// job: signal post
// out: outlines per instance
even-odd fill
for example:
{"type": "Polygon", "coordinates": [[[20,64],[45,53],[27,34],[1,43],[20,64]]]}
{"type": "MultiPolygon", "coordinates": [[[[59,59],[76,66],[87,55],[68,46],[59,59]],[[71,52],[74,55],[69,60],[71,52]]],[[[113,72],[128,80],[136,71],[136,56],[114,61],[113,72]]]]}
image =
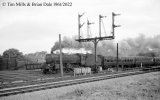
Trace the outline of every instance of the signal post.
{"type": "MultiPolygon", "coordinates": [[[[115,34],[114,33],[115,27],[120,27],[120,25],[116,25],[114,24],[114,20],[115,16],[121,15],[119,14],[115,14],[113,11],[112,13],[112,30],[111,34],[113,35],[109,36],[101,37],[101,24],[102,18],[105,18],[106,16],[99,15],[99,37],[91,38],[83,38],[82,40],[80,33],[81,31],[80,30],[84,24],[85,23],[81,24],[80,22],[80,18],[85,14],[83,13],[82,15],[78,14],[78,39],[75,40],[79,42],[79,43],[84,42],[93,42],[94,43],[95,57],[95,64],[94,73],[97,73],[98,71],[97,64],[96,66],[97,58],[97,49],[96,51],[98,43],[98,42],[104,40],[111,40],[115,38],[115,34]]],[[[89,24],[87,23],[87,25],[91,25],[89,24]]]]}

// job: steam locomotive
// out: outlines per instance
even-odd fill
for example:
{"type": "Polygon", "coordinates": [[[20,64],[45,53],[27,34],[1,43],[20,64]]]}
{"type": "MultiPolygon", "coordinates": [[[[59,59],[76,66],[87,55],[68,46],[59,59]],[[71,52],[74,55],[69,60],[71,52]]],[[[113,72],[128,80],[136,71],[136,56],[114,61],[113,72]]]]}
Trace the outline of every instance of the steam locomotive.
{"type": "MultiPolygon", "coordinates": [[[[160,65],[160,57],[147,57],[143,56],[129,57],[118,57],[120,58],[110,56],[108,57],[100,55],[97,55],[96,63],[96,67],[97,66],[104,68],[102,69],[115,68],[116,68],[118,64],[118,68],[133,68],[141,66],[141,67],[143,66],[147,67],[148,66],[153,66],[160,65]]],[[[73,54],[69,55],[67,54],[63,54],[62,57],[64,71],[72,71],[74,67],[75,68],[76,68],[80,66],[83,67],[91,67],[92,71],[93,70],[97,69],[97,67],[95,69],[95,56],[92,54],[73,54]]],[[[49,71],[54,72],[56,73],[59,69],[60,56],[57,54],[47,54],[45,58],[46,62],[46,66],[45,64],[42,68],[44,73],[51,72],[49,71]]]]}

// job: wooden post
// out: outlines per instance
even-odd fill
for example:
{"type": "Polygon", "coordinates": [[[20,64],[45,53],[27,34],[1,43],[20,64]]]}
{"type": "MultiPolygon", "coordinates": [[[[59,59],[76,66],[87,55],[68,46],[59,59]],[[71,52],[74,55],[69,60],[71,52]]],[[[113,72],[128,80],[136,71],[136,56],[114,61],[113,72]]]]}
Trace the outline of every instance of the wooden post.
{"type": "Polygon", "coordinates": [[[97,65],[97,47],[98,41],[96,39],[92,42],[94,42],[95,56],[95,69],[94,73],[97,73],[98,72],[97,65]]]}
{"type": "Polygon", "coordinates": [[[118,63],[119,63],[118,60],[119,59],[118,55],[119,57],[118,52],[118,42],[117,44],[117,70],[118,72],[118,68],[119,64],[118,63]]]}
{"type": "Polygon", "coordinates": [[[61,34],[59,34],[59,38],[60,48],[60,65],[61,73],[61,77],[63,77],[63,71],[62,58],[62,53],[61,40],[61,34]]]}

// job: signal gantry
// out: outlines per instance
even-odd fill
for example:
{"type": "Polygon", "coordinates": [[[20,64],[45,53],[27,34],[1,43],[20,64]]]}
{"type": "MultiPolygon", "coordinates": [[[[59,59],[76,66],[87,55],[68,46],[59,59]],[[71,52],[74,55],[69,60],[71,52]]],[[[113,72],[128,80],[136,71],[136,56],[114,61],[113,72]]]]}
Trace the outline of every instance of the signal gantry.
{"type": "Polygon", "coordinates": [[[115,16],[121,15],[119,14],[115,14],[113,11],[112,14],[112,31],[110,36],[106,36],[102,37],[101,34],[101,25],[103,21],[102,22],[102,18],[106,18],[106,16],[99,15],[99,37],[90,38],[89,35],[89,29],[91,28],[88,26],[95,23],[88,22],[90,21],[87,19],[87,34],[88,38],[81,38],[81,29],[84,24],[85,23],[81,24],[80,19],[84,14],[85,13],[81,14],[78,14],[78,39],[75,40],[79,42],[79,43],[84,42],[93,42],[94,43],[94,47],[95,53],[94,51],[95,55],[95,69],[94,67],[95,70],[93,71],[97,72],[98,70],[97,71],[98,68],[96,64],[97,60],[97,50],[96,50],[98,42],[104,40],[110,40],[115,39],[115,29],[116,27],[120,27],[120,25],[115,25],[115,16]]]}

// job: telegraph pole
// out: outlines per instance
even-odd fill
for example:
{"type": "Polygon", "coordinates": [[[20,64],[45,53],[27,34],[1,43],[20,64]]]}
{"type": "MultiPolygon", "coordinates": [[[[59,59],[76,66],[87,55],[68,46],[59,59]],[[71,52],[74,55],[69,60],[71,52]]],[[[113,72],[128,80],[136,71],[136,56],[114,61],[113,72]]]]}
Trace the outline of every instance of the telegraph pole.
{"type": "Polygon", "coordinates": [[[60,48],[60,67],[61,73],[61,77],[63,77],[63,70],[62,57],[62,53],[61,40],[61,34],[59,34],[59,40],[60,46],[59,44],[60,48]]]}
{"type": "Polygon", "coordinates": [[[117,45],[117,72],[118,70],[118,65],[119,67],[118,61],[119,57],[118,52],[118,42],[117,45]]]}

